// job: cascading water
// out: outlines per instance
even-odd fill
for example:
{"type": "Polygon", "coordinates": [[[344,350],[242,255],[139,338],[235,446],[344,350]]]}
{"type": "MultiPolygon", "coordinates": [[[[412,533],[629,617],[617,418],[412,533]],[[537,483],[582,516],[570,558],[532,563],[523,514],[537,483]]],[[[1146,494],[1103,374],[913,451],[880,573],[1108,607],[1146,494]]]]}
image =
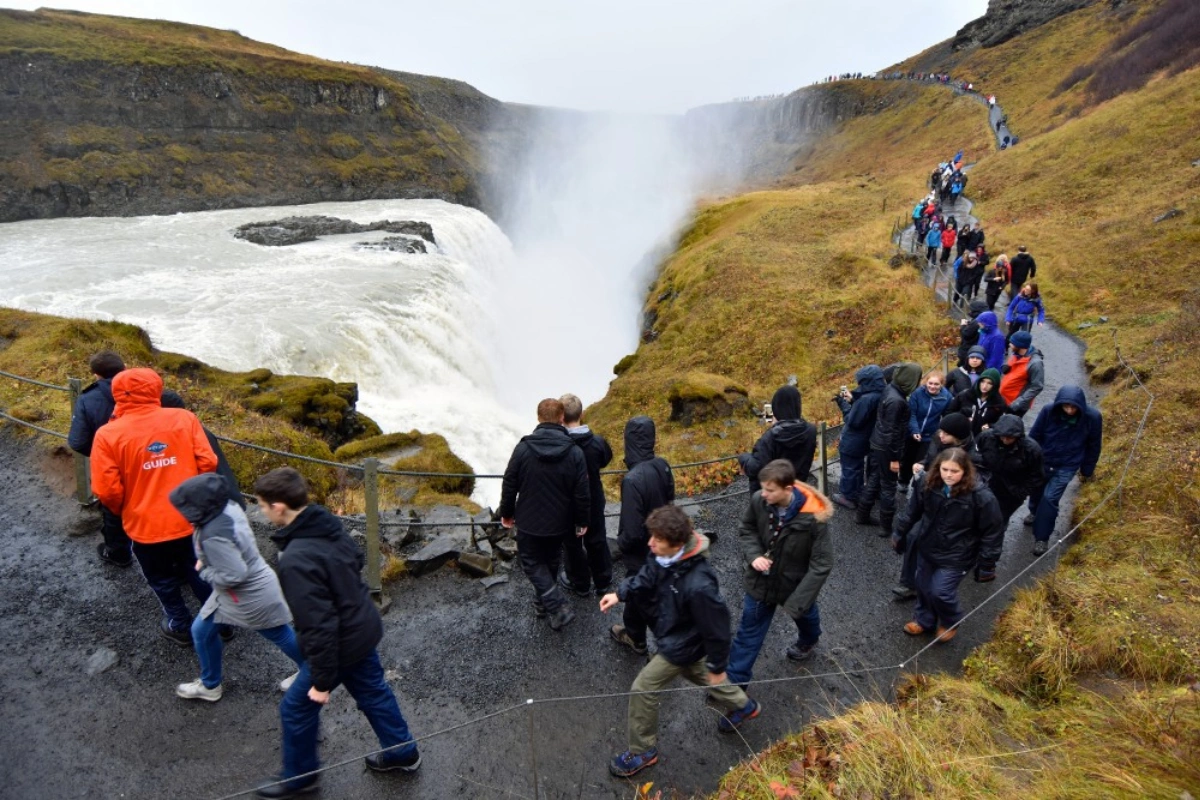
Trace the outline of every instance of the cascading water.
{"type": "MultiPolygon", "coordinates": [[[[93,218],[21,222],[0,226],[0,304],[58,315],[127,321],[146,328],[158,348],[185,353],[227,370],[265,367],[280,373],[312,374],[360,384],[360,407],[386,430],[419,430],[444,434],[453,450],[480,472],[501,472],[516,440],[532,427],[498,402],[493,370],[498,362],[496,327],[490,306],[499,279],[513,271],[512,245],[495,224],[479,211],[438,201],[364,201],[119,219],[93,218]],[[410,254],[356,248],[355,243],[383,238],[380,232],[338,235],[287,247],[266,247],[233,238],[232,230],[243,223],[318,214],[363,222],[410,219],[431,223],[437,243],[436,253],[410,254]]],[[[494,504],[500,495],[498,481],[478,481],[477,500],[494,504]]]]}

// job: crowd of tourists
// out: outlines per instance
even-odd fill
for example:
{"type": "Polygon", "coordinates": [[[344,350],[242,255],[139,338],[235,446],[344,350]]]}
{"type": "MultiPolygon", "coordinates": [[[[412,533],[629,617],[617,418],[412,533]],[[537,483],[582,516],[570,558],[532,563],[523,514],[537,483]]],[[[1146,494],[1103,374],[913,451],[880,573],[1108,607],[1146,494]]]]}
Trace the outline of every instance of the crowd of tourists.
{"type": "MultiPolygon", "coordinates": [[[[613,642],[645,658],[651,633],[657,650],[636,677],[629,698],[627,747],[608,762],[612,774],[628,778],[657,762],[658,693],[678,676],[706,688],[720,712],[718,730],[729,734],[761,713],[760,702],[746,693],[776,610],[791,618],[797,637],[784,656],[797,664],[812,657],[822,634],[818,597],[835,561],[828,524],[838,505],[853,512],[857,525],[873,527],[902,558],[893,598],[916,601],[904,633],[950,642],[962,618],[957,589],[968,572],[979,582],[994,581],[1009,520],[1024,504],[1035,557],[1046,553],[1064,492],[1075,474],[1089,480],[1100,456],[1102,420],[1079,386],[1065,385],[1025,428],[1045,384],[1045,365],[1032,333],[1046,321],[1033,258],[1023,245],[1012,259],[1001,254],[990,271],[983,226],[957,223],[936,190],[961,178],[961,152],[931,175],[932,192],[913,208],[915,234],[927,243],[926,259],[944,266],[956,252],[954,290],[970,309],[960,321],[957,363],[948,374],[909,362],[862,366],[834,400],[843,414],[838,491],[829,498],[808,483],[817,447],[817,428],[803,418],[800,392],[793,384],[778,388],[764,417],[769,427],[739,460],[751,490],[736,533],[743,567],[742,614],[735,627],[708,555],[710,540],[676,503],[672,467],[656,453],[656,424],[640,415],[626,423],[617,540],[623,577],[617,581],[606,532],[601,472],[614,458],[609,443],[583,423],[583,402],[572,394],[539,402],[536,428],[517,444],[504,472],[497,519],[515,534],[519,562],[533,589],[533,613],[557,632],[576,619],[569,596],[596,599],[603,614],[621,605],[621,621],[608,629],[613,642]],[[1007,291],[1003,325],[994,308],[1007,291]]],[[[422,759],[377,655],[383,624],[361,575],[364,557],[335,515],[310,500],[304,478],[291,468],[274,469],[256,480],[252,493],[279,551],[277,572],[260,555],[241,492],[216,439],[150,368],[127,368],[118,354],[102,350],[88,362],[97,380],[81,394],[73,414],[69,445],[90,458],[91,481],[103,515],[98,557],[121,568],[136,563],[163,610],[158,632],[168,641],[195,649],[200,677],[175,687],[180,699],[217,702],[223,697],[223,645],[241,628],[256,631],[286,654],[297,669],[281,681],[282,770],[256,793],[263,798],[291,798],[318,788],[318,716],[335,688],[344,684],[375,731],[382,750],[365,761],[372,771],[415,772],[422,759]],[[185,587],[201,605],[194,617],[183,597],[185,587]]]]}

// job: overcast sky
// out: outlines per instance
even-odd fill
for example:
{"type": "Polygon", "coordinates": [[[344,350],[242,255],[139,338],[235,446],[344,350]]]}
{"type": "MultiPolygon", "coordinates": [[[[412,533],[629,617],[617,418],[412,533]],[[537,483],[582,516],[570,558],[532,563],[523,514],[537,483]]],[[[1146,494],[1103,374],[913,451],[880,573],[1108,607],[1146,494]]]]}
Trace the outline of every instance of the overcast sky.
{"type": "MultiPolygon", "coordinates": [[[[246,36],[315,56],[460,79],[501,100],[596,110],[676,112],[707,103],[742,97],[788,92],[830,73],[879,70],[951,36],[964,24],[984,14],[988,0],[607,0],[601,3],[576,0],[401,0],[322,2],[305,0],[77,0],[66,7],[92,12],[167,19],[238,31],[246,36]]],[[[31,9],[57,2],[0,2],[2,6],[31,9]]]]}

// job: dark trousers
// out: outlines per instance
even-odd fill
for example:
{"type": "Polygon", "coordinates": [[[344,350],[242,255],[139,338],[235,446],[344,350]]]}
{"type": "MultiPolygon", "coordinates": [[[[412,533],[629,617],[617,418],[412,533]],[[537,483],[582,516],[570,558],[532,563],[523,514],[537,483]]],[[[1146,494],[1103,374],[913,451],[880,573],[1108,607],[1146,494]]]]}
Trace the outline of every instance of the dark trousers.
{"type": "Polygon", "coordinates": [[[561,564],[564,540],[564,536],[545,536],[523,533],[518,528],[517,539],[518,553],[521,567],[533,586],[536,594],[536,602],[541,604],[548,612],[553,613],[567,601],[558,586],[557,579],[561,564]]]}
{"type": "Polygon", "coordinates": [[[841,471],[839,487],[844,498],[852,502],[856,502],[863,486],[866,463],[866,455],[850,456],[843,453],[839,455],[841,471]]]}
{"type": "Polygon", "coordinates": [[[146,581],[157,597],[173,631],[186,633],[190,631],[192,616],[183,598],[182,589],[187,584],[201,605],[206,601],[212,590],[208,583],[201,579],[194,568],[196,557],[190,535],[176,539],[152,544],[133,543],[132,551],[140,566],[146,581]]]}
{"type": "Polygon", "coordinates": [[[110,553],[119,559],[125,559],[131,556],[131,542],[124,530],[120,516],[111,512],[102,504],[98,504],[101,512],[101,532],[105,543],[110,553]]]}
{"type": "MultiPolygon", "coordinates": [[[[381,757],[387,761],[409,757],[416,747],[395,696],[386,681],[377,652],[373,650],[368,656],[352,664],[339,667],[336,685],[344,684],[376,734],[381,747],[390,749],[381,757]]],[[[292,778],[317,770],[320,765],[317,750],[319,715],[324,706],[309,699],[308,692],[312,685],[309,665],[306,661],[301,666],[296,679],[280,704],[283,770],[280,778],[292,778]]],[[[289,789],[299,786],[285,784],[289,789]]]]}
{"type": "Polygon", "coordinates": [[[859,513],[866,516],[878,499],[880,511],[880,521],[889,536],[891,532],[891,526],[896,510],[897,473],[890,471],[888,454],[873,448],[869,454],[865,484],[857,502],[859,513]]]}
{"type": "Polygon", "coordinates": [[[645,563],[650,551],[647,543],[643,543],[639,545],[630,545],[636,549],[632,552],[622,550],[622,563],[624,564],[628,576],[632,576],[636,574],[645,563]]]}
{"type": "Polygon", "coordinates": [[[622,621],[627,633],[634,641],[642,644],[646,643],[648,629],[653,620],[645,611],[648,607],[647,598],[642,598],[632,594],[626,598],[623,608],[623,617],[622,621]]]}
{"type": "Polygon", "coordinates": [[[942,246],[941,253],[940,262],[943,266],[948,263],[952,247],[942,246]]]}
{"type": "Polygon", "coordinates": [[[905,441],[903,457],[900,462],[900,470],[897,476],[897,483],[904,485],[911,483],[913,476],[913,466],[917,461],[922,461],[927,452],[929,445],[927,441],[918,441],[909,436],[905,441]]]}
{"type": "Polygon", "coordinates": [[[965,570],[939,567],[918,554],[916,570],[916,588],[918,594],[914,611],[914,620],[925,629],[929,630],[937,626],[947,628],[957,623],[962,617],[958,602],[958,588],[966,573],[965,570]]]}
{"type": "Polygon", "coordinates": [[[612,560],[608,545],[605,527],[601,525],[597,527],[593,523],[583,537],[569,536],[565,538],[563,546],[566,576],[573,587],[582,592],[593,586],[598,591],[610,586],[612,582],[612,560]]]}
{"type": "Polygon", "coordinates": [[[905,541],[905,549],[903,555],[900,584],[916,589],[916,570],[919,554],[919,550],[916,543],[922,523],[918,522],[910,532],[905,541]]]}

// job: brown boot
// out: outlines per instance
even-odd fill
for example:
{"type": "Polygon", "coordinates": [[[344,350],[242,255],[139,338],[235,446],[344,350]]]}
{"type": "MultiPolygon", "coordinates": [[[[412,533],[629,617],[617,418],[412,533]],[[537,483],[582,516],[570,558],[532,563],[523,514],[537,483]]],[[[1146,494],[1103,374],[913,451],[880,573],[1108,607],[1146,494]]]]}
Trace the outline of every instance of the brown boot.
{"type": "Polygon", "coordinates": [[[943,643],[951,641],[957,633],[957,628],[951,628],[949,629],[939,626],[937,630],[936,640],[943,643]]]}

